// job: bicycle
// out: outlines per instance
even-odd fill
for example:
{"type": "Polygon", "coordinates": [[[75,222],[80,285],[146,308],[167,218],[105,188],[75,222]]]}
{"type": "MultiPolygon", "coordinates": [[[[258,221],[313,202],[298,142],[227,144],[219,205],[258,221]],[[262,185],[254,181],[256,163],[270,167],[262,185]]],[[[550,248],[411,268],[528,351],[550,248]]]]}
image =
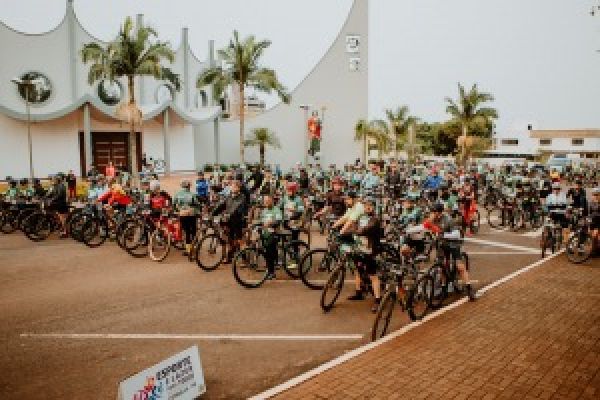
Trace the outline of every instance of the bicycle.
{"type": "MultiPolygon", "coordinates": [[[[435,244],[436,252],[436,257],[434,263],[429,269],[428,274],[433,278],[434,290],[431,299],[431,303],[432,308],[437,309],[441,307],[443,303],[448,297],[450,292],[452,291],[458,294],[466,294],[472,302],[476,297],[476,293],[470,284],[466,285],[459,282],[459,275],[457,267],[457,259],[451,255],[446,255],[444,250],[450,248],[456,248],[461,246],[463,241],[458,234],[451,233],[447,233],[437,237],[435,244]]],[[[466,252],[461,251],[459,256],[465,266],[466,271],[470,270],[469,258],[466,252]]]]}
{"type": "Polygon", "coordinates": [[[553,221],[551,217],[548,216],[543,226],[542,236],[540,244],[541,244],[541,257],[545,258],[547,249],[552,251],[553,255],[562,245],[563,237],[562,233],[563,229],[560,223],[553,221]]]}
{"type": "Polygon", "coordinates": [[[594,249],[598,247],[598,239],[594,244],[594,239],[590,233],[591,218],[580,218],[571,237],[569,239],[566,245],[566,254],[569,261],[576,264],[580,264],[588,260],[592,256],[594,249]]]}
{"type": "Polygon", "coordinates": [[[425,257],[421,256],[420,260],[418,256],[416,261],[407,265],[396,265],[388,263],[384,263],[380,274],[380,278],[385,290],[375,316],[371,332],[371,340],[374,341],[381,338],[386,335],[390,324],[393,312],[398,302],[402,310],[407,312],[411,320],[414,321],[422,319],[431,307],[431,300],[434,290],[434,285],[432,276],[420,270],[417,265],[419,261],[423,261],[425,257]]]}
{"type": "MultiPolygon", "coordinates": [[[[256,239],[250,243],[248,247],[238,252],[234,258],[233,263],[233,271],[234,277],[239,284],[246,288],[258,288],[265,282],[268,276],[268,272],[266,260],[264,228],[258,224],[254,224],[253,229],[256,239]]],[[[301,240],[291,240],[292,233],[284,231],[271,233],[276,236],[278,251],[278,260],[275,266],[276,269],[281,268],[293,279],[299,279],[298,265],[299,267],[303,255],[309,248],[308,244],[301,240]]]]}

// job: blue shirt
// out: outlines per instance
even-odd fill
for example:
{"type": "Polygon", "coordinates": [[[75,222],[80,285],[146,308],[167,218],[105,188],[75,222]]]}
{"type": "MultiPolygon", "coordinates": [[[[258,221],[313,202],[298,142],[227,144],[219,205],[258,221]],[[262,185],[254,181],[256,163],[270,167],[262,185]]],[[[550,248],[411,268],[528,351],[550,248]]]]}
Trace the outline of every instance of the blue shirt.
{"type": "Polygon", "coordinates": [[[437,190],[441,186],[443,179],[441,176],[437,175],[429,175],[426,179],[423,185],[424,189],[430,189],[437,190]]]}
{"type": "Polygon", "coordinates": [[[197,196],[202,197],[207,197],[209,193],[209,184],[207,180],[203,179],[200,179],[196,181],[196,192],[197,196]]]}

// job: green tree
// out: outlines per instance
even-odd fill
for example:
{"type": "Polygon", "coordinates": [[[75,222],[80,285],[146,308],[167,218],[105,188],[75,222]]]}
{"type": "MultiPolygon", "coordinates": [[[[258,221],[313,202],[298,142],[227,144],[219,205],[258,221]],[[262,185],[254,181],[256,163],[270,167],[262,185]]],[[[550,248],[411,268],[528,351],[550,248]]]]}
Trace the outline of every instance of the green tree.
{"type": "Polygon", "coordinates": [[[88,81],[90,85],[99,80],[105,80],[113,81],[122,77],[126,77],[128,85],[128,100],[117,107],[116,114],[130,124],[129,154],[132,173],[137,176],[138,167],[136,155],[135,124],[141,123],[142,113],[135,101],[135,76],[151,76],[158,80],[165,80],[171,83],[175,90],[180,90],[180,83],[179,76],[161,64],[166,61],[170,63],[174,61],[175,55],[169,43],[159,41],[157,32],[153,28],[146,26],[134,27],[131,17],[127,17],[120,29],[116,38],[105,46],[94,42],[85,44],[81,50],[81,56],[84,63],[90,63],[88,74],[88,81]]]}
{"type": "Polygon", "coordinates": [[[245,104],[245,88],[252,88],[260,92],[269,93],[275,91],[282,101],[287,104],[291,101],[291,97],[286,88],[280,83],[274,70],[260,66],[260,61],[264,52],[272,43],[267,40],[256,40],[255,36],[251,35],[241,40],[237,31],[234,31],[229,46],[218,51],[218,55],[225,65],[208,68],[198,77],[197,84],[198,89],[207,85],[212,85],[213,91],[213,96],[216,100],[220,99],[228,88],[235,85],[239,91],[240,97],[239,111],[240,115],[240,162],[244,164],[244,128],[245,118],[244,114],[245,104]]]}
{"type": "Polygon", "coordinates": [[[403,148],[404,143],[406,143],[410,126],[415,126],[418,122],[420,118],[410,115],[409,106],[404,105],[394,110],[390,109],[386,109],[385,112],[388,123],[391,128],[390,132],[394,139],[394,146],[395,158],[398,159],[398,151],[403,148]]]}
{"type": "Polygon", "coordinates": [[[446,108],[447,113],[451,115],[453,121],[460,124],[461,134],[458,144],[462,153],[461,159],[465,162],[466,160],[467,147],[469,143],[467,137],[470,131],[483,130],[488,130],[488,133],[491,137],[491,128],[494,119],[498,119],[498,113],[494,108],[481,106],[485,103],[491,102],[495,99],[490,93],[480,92],[475,83],[468,92],[460,83],[458,84],[459,96],[456,102],[450,98],[446,98],[447,107],[446,108]]]}
{"type": "Polygon", "coordinates": [[[389,128],[386,122],[380,119],[369,121],[361,118],[356,124],[354,137],[355,141],[363,141],[363,157],[365,163],[368,162],[368,146],[369,140],[374,140],[380,157],[384,154],[388,154],[392,146],[392,140],[389,133],[389,128]]]}
{"type": "Polygon", "coordinates": [[[258,146],[260,155],[260,165],[264,167],[265,161],[265,150],[266,146],[270,146],[276,148],[280,148],[281,146],[278,138],[274,132],[264,127],[253,129],[251,134],[244,141],[244,147],[251,147],[258,146]]]}

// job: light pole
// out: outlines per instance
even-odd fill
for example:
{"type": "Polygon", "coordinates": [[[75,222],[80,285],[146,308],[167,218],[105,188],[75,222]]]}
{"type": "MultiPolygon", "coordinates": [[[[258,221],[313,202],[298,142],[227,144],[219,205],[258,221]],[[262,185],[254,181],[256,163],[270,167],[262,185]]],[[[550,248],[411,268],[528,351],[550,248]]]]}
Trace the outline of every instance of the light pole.
{"type": "Polygon", "coordinates": [[[300,109],[304,110],[304,126],[303,130],[304,140],[304,165],[305,167],[308,163],[308,114],[309,110],[313,107],[309,104],[301,104],[303,105],[299,105],[300,109]]]}
{"type": "Polygon", "coordinates": [[[23,87],[25,94],[27,120],[28,146],[29,158],[29,162],[30,178],[33,182],[34,177],[34,173],[32,151],[31,123],[30,106],[30,96],[31,90],[35,88],[38,83],[42,83],[40,79],[24,79],[14,78],[10,80],[17,85],[17,90],[23,87]]]}

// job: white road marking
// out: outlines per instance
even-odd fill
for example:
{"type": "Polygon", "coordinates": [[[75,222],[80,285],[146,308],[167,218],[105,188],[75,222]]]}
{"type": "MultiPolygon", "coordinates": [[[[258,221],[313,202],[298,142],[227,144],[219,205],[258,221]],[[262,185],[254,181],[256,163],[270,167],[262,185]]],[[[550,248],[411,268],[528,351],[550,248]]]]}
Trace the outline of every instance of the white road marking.
{"type": "MultiPolygon", "coordinates": [[[[268,390],[254,396],[248,400],[260,400],[267,399],[284,392],[322,373],[362,354],[402,335],[443,314],[469,301],[468,298],[464,297],[459,300],[443,308],[425,316],[422,320],[413,322],[390,334],[374,342],[369,343],[317,367],[268,390]]],[[[512,279],[521,274],[541,265],[557,256],[565,250],[539,260],[501,279],[486,286],[478,291],[480,295],[495,287],[512,279]]]]}
{"type": "Polygon", "coordinates": [[[467,236],[464,240],[471,243],[489,245],[489,246],[498,247],[521,251],[529,253],[540,253],[541,250],[528,247],[521,246],[504,243],[485,240],[468,237],[467,236]]]}
{"type": "Polygon", "coordinates": [[[19,337],[28,338],[70,339],[131,339],[146,340],[150,339],[167,340],[238,340],[242,341],[246,340],[269,341],[316,341],[339,340],[363,340],[363,334],[318,334],[310,335],[298,334],[294,335],[276,334],[130,334],[100,333],[95,334],[87,333],[22,333],[19,337]]]}
{"type": "Polygon", "coordinates": [[[542,234],[543,228],[539,228],[539,229],[522,234],[522,236],[529,237],[534,237],[532,238],[540,237],[542,234]]]}

